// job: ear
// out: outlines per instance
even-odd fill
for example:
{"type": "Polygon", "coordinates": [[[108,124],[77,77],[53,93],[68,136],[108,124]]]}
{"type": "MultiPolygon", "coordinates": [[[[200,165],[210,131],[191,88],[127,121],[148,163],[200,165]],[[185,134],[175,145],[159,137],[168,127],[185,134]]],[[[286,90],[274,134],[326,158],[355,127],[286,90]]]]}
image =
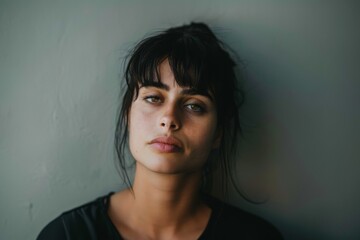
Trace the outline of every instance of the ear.
{"type": "Polygon", "coordinates": [[[220,147],[220,145],[222,138],[223,133],[221,129],[219,128],[217,128],[215,135],[215,137],[212,145],[212,149],[216,149],[220,147]]]}

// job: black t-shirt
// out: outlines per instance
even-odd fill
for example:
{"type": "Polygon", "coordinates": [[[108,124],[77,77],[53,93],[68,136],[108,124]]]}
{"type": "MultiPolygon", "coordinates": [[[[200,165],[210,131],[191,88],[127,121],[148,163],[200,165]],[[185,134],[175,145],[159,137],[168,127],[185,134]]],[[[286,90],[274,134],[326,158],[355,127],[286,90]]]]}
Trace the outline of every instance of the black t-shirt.
{"type": "MultiPolygon", "coordinates": [[[[48,224],[40,233],[36,240],[119,240],[123,239],[111,221],[107,213],[110,197],[113,193],[107,195],[99,198],[91,202],[66,212],[65,212],[48,224]]],[[[278,240],[283,239],[279,231],[273,225],[261,218],[238,208],[230,205],[210,196],[204,196],[204,200],[212,210],[211,216],[205,229],[198,240],[251,239],[261,239],[278,240]]]]}

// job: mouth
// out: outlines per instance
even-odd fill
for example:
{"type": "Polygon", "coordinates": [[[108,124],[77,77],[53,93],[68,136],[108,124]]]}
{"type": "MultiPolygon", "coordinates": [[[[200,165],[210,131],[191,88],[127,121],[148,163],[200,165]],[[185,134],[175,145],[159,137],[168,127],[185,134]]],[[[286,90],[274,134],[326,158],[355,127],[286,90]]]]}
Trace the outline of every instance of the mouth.
{"type": "Polygon", "coordinates": [[[159,137],[154,139],[149,143],[152,147],[161,152],[167,153],[178,152],[182,151],[183,148],[181,142],[177,139],[173,137],[159,137]]]}

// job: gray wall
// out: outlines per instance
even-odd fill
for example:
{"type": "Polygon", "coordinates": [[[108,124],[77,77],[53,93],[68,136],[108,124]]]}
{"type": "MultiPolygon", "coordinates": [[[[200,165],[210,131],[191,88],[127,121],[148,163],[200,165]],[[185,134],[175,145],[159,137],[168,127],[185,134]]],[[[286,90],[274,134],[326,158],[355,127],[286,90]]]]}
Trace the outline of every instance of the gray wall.
{"type": "Polygon", "coordinates": [[[266,193],[272,194],[270,200],[264,205],[251,205],[233,193],[228,201],[271,220],[282,232],[287,239],[360,239],[360,174],[359,126],[360,120],[359,95],[360,59],[359,4],[355,1],[282,1],[278,0],[208,1],[123,1],[117,0],[20,1],[0,0],[0,239],[34,239],[43,226],[63,211],[93,199],[100,195],[123,188],[114,166],[113,134],[119,99],[119,75],[121,71],[121,61],[127,49],[149,32],[195,20],[207,22],[225,42],[234,48],[247,65],[247,78],[244,84],[248,95],[246,104],[242,110],[244,138],[239,149],[239,183],[250,196],[262,197],[266,193]]]}

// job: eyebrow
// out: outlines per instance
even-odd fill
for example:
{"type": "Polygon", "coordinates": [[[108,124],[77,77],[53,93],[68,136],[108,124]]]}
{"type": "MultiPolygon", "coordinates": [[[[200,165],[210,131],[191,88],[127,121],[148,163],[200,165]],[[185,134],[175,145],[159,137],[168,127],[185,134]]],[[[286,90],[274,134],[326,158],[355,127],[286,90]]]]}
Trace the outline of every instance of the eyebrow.
{"type": "MultiPolygon", "coordinates": [[[[201,91],[197,89],[193,88],[189,88],[187,89],[183,89],[181,92],[181,94],[188,95],[200,95],[208,98],[212,101],[213,101],[213,97],[206,91],[201,91]]],[[[163,83],[159,82],[149,82],[141,85],[140,88],[145,87],[153,87],[168,91],[170,90],[169,86],[163,83]]]]}

